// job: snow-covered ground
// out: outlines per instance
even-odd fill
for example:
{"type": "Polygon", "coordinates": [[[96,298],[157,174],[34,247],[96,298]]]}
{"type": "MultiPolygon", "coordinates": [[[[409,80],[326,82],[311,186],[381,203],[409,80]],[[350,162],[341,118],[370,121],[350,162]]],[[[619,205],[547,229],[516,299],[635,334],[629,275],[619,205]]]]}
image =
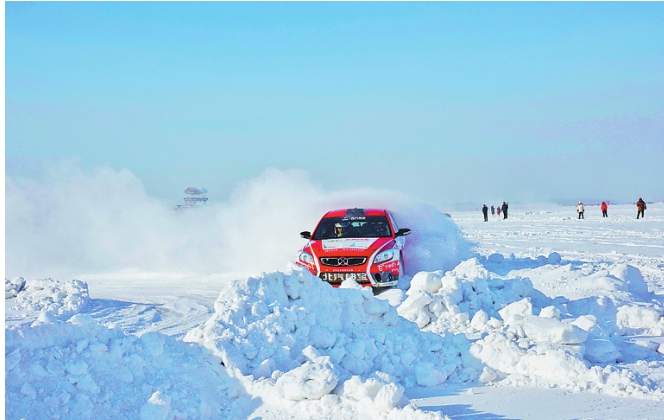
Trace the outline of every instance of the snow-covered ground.
{"type": "Polygon", "coordinates": [[[5,410],[7,419],[93,418],[98,419],[208,419],[235,418],[288,419],[331,418],[375,419],[500,418],[663,418],[664,402],[664,203],[649,204],[645,219],[637,220],[634,204],[609,206],[609,218],[602,218],[598,207],[587,207],[585,220],[577,220],[574,207],[550,206],[512,207],[507,220],[495,215],[484,223],[480,211],[451,213],[451,219],[425,206],[404,206],[396,210],[400,225],[411,228],[408,278],[395,289],[376,294],[348,282],[337,290],[291,265],[269,271],[204,274],[126,270],[77,276],[73,279],[40,279],[14,277],[6,280],[5,335],[5,410]]]}

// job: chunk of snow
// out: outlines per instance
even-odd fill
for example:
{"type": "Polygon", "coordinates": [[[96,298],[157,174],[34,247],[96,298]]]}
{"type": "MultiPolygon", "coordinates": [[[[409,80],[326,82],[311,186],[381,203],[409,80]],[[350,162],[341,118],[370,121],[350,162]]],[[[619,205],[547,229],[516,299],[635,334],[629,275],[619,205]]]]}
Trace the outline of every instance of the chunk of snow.
{"type": "Polygon", "coordinates": [[[510,304],[498,311],[503,320],[507,325],[517,320],[527,317],[532,316],[532,305],[529,299],[525,298],[521,300],[510,304]]]}
{"type": "Polygon", "coordinates": [[[621,280],[627,284],[627,290],[642,299],[647,297],[649,293],[648,287],[639,269],[631,265],[625,264],[617,264],[610,270],[610,274],[621,280]]]}
{"type": "Polygon", "coordinates": [[[539,316],[543,318],[548,318],[559,319],[561,314],[559,309],[553,306],[547,306],[549,307],[542,308],[540,312],[539,316]]]}
{"type": "Polygon", "coordinates": [[[586,340],[588,333],[575,325],[562,323],[558,320],[551,318],[545,318],[530,316],[512,322],[510,329],[518,329],[522,330],[526,337],[536,342],[543,343],[551,343],[573,345],[582,343],[586,340]]]}
{"type": "Polygon", "coordinates": [[[411,280],[410,287],[408,293],[414,292],[415,290],[419,290],[433,294],[435,294],[442,286],[441,278],[443,273],[439,271],[435,272],[429,272],[421,271],[414,275],[411,280]]]}
{"type": "Polygon", "coordinates": [[[584,342],[585,346],[584,358],[590,362],[598,364],[613,363],[622,358],[621,354],[613,343],[608,338],[594,335],[590,335],[588,339],[584,342]]]}
{"type": "Polygon", "coordinates": [[[664,326],[664,321],[660,312],[660,311],[652,307],[632,305],[625,305],[618,308],[616,322],[617,326],[623,331],[630,329],[649,329],[664,326]]]}
{"type": "Polygon", "coordinates": [[[276,380],[276,385],[285,399],[295,401],[306,399],[319,399],[333,390],[337,385],[339,379],[331,364],[327,363],[321,364],[307,361],[301,366],[287,372],[276,380]]]}

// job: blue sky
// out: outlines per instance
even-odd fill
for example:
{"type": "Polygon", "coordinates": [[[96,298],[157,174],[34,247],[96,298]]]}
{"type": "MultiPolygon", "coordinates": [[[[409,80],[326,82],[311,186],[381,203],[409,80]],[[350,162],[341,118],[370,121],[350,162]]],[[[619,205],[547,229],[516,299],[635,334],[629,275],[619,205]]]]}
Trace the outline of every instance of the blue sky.
{"type": "Polygon", "coordinates": [[[565,2],[549,3],[313,3],[7,2],[6,7],[6,176],[40,179],[46,165],[69,158],[88,168],[105,165],[134,172],[151,196],[179,203],[187,186],[207,187],[211,200],[224,201],[240,182],[259,176],[267,168],[307,170],[313,182],[333,191],[357,187],[373,187],[401,191],[434,204],[571,199],[664,200],[664,3],[565,2]]]}

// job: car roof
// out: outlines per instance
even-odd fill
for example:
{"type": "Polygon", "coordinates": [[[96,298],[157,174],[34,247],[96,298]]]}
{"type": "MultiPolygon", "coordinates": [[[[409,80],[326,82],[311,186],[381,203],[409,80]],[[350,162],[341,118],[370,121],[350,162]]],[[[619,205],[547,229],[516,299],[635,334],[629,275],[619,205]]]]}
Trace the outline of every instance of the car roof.
{"type": "Polygon", "coordinates": [[[365,216],[386,216],[388,211],[384,209],[368,208],[361,209],[359,208],[355,208],[353,209],[339,209],[330,211],[325,214],[322,218],[337,217],[344,217],[352,215],[355,212],[363,214],[365,216]]]}

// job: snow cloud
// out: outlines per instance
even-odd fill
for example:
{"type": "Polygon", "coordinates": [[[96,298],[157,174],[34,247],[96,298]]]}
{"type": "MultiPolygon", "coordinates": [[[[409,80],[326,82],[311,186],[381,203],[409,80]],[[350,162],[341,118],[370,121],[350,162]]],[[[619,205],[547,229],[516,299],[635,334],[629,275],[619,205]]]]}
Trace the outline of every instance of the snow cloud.
{"type": "Polygon", "coordinates": [[[418,243],[412,249],[413,271],[419,266],[430,268],[452,268],[468,247],[453,222],[431,206],[414,202],[404,195],[386,190],[369,189],[329,192],[312,182],[305,171],[268,169],[259,177],[239,185],[228,201],[179,212],[174,211],[172,203],[165,203],[148,196],[140,180],[129,171],[102,167],[87,170],[72,162],[65,162],[51,168],[42,181],[6,177],[6,277],[55,277],[64,279],[86,274],[126,271],[195,273],[238,272],[249,274],[284,269],[304,243],[298,232],[313,229],[321,216],[330,209],[348,207],[383,207],[393,209],[401,226],[413,229],[410,240],[418,243]],[[418,229],[424,222],[429,226],[426,235],[418,229]]]}

